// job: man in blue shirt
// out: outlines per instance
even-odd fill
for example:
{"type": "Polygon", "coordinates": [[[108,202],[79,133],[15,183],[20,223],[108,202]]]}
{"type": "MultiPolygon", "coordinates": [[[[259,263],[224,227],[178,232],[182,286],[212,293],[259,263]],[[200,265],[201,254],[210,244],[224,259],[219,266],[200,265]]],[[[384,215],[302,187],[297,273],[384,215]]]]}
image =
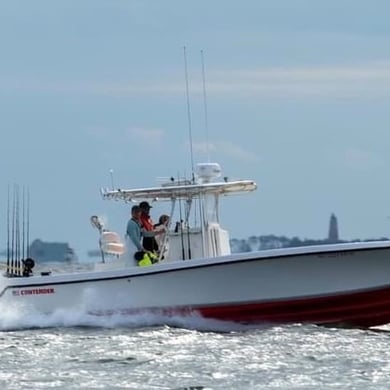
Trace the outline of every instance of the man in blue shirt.
{"type": "Polygon", "coordinates": [[[131,210],[131,218],[127,224],[126,234],[128,237],[128,249],[131,260],[134,256],[134,253],[138,251],[143,251],[144,249],[141,242],[141,234],[142,234],[140,221],[141,209],[138,205],[134,205],[131,210]]]}

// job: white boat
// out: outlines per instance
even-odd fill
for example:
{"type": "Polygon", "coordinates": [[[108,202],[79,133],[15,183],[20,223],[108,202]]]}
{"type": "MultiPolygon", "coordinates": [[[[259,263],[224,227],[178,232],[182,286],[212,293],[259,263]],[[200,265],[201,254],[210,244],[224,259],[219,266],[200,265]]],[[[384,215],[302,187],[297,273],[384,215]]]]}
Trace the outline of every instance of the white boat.
{"type": "Polygon", "coordinates": [[[102,261],[95,264],[93,270],[73,273],[50,273],[34,274],[32,260],[22,261],[23,267],[18,263],[9,264],[0,284],[0,303],[26,308],[42,313],[52,313],[58,310],[81,310],[89,314],[109,316],[114,314],[129,315],[148,312],[170,317],[195,315],[207,318],[248,324],[285,323],[307,323],[364,327],[382,325],[390,322],[390,245],[389,241],[323,245],[235,254],[230,253],[229,233],[221,227],[219,219],[219,201],[226,195],[251,192],[257,188],[256,182],[249,180],[228,181],[220,178],[219,164],[199,164],[191,181],[171,179],[157,187],[134,189],[101,190],[105,200],[123,201],[133,205],[141,201],[158,202],[170,202],[170,218],[172,225],[166,234],[158,263],[145,267],[140,267],[126,248],[126,242],[118,233],[105,230],[96,216],[91,220],[99,229],[102,261]],[[179,223],[175,226],[176,217],[179,223]]]}

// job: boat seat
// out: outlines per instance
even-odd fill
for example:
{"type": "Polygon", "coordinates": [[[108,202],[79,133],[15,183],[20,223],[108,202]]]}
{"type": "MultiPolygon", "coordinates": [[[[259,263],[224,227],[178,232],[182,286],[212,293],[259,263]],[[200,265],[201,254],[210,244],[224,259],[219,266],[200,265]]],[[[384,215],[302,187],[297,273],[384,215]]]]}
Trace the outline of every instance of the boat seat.
{"type": "Polygon", "coordinates": [[[115,232],[109,231],[104,231],[101,233],[100,242],[100,247],[103,252],[107,254],[119,256],[123,254],[125,251],[125,247],[123,243],[121,241],[119,234],[115,232]]]}

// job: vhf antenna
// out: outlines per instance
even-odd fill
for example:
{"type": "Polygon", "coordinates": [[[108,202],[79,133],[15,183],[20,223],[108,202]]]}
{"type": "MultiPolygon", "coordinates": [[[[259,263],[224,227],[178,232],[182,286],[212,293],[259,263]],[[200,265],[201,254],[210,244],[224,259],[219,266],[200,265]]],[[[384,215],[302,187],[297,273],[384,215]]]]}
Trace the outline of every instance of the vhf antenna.
{"type": "Polygon", "coordinates": [[[201,55],[202,71],[203,91],[204,111],[205,126],[206,134],[206,147],[208,162],[210,162],[209,143],[209,139],[208,118],[207,102],[206,87],[205,72],[204,59],[204,55],[203,50],[200,51],[201,55]]]}
{"type": "Polygon", "coordinates": [[[185,72],[186,90],[187,110],[188,124],[189,134],[190,148],[191,164],[192,176],[192,180],[193,184],[195,182],[194,169],[193,148],[192,135],[191,112],[190,108],[189,89],[188,76],[187,63],[186,48],[184,45],[183,49],[184,59],[185,72]]]}
{"type": "Polygon", "coordinates": [[[109,173],[110,173],[111,184],[113,192],[115,189],[114,182],[113,171],[114,173],[113,169],[110,169],[109,173]]]}

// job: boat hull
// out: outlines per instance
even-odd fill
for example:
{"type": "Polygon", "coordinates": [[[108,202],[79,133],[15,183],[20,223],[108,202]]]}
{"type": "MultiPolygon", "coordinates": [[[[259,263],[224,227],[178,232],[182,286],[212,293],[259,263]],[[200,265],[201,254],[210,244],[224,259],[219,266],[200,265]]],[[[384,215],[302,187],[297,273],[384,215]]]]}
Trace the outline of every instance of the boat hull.
{"type": "Polygon", "coordinates": [[[390,323],[390,244],[378,243],[374,244],[344,245],[268,251],[228,256],[218,259],[204,259],[169,263],[142,268],[137,267],[99,272],[88,272],[69,275],[37,276],[25,278],[6,278],[0,296],[0,304],[18,305],[43,313],[51,313],[57,310],[79,310],[97,315],[132,314],[146,311],[170,316],[175,315],[185,316],[195,314],[207,318],[251,324],[278,323],[307,323],[367,327],[390,323]]]}

